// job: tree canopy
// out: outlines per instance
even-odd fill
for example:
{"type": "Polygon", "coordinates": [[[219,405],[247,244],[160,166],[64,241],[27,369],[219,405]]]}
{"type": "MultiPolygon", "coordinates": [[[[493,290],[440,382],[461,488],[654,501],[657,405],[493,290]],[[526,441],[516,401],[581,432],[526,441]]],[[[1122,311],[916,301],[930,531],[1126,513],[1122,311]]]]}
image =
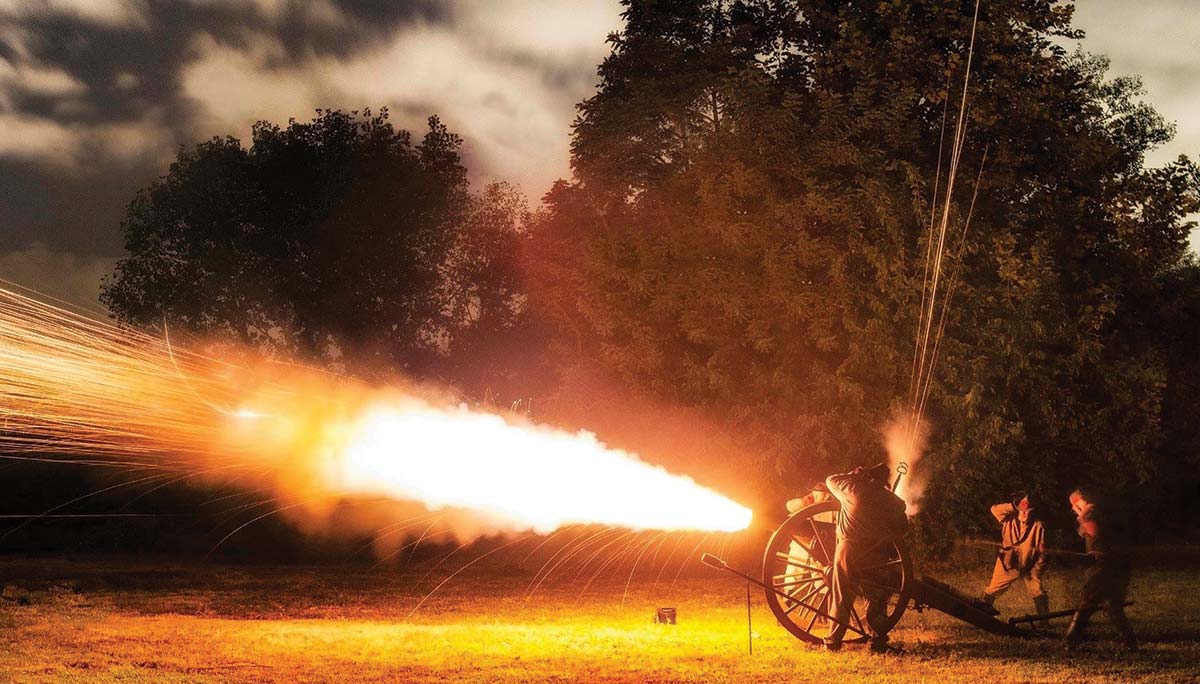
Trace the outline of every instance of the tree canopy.
{"type": "Polygon", "coordinates": [[[310,123],[256,124],[250,145],[220,137],[182,151],[167,175],[137,194],[124,227],[129,254],[104,287],[103,299],[118,319],[137,326],[173,326],[367,374],[378,371],[459,377],[504,374],[531,392],[527,355],[547,345],[546,364],[564,373],[599,367],[621,378],[629,390],[720,417],[732,435],[762,456],[744,469],[774,502],[833,470],[879,458],[882,426],[910,410],[917,331],[935,210],[941,205],[973,34],[961,174],[947,210],[953,241],[944,266],[951,304],[938,322],[938,359],[929,396],[930,447],[921,469],[931,477],[922,518],[943,535],[971,524],[998,495],[1024,488],[1052,507],[1074,486],[1100,484],[1138,492],[1143,519],[1164,522],[1195,514],[1200,460],[1200,267],[1188,250],[1189,216],[1200,209],[1200,169],[1187,158],[1147,168],[1146,153],[1171,138],[1173,128],[1144,102],[1137,78],[1108,78],[1106,60],[1062,47],[1080,34],[1071,26],[1072,6],[1056,0],[988,0],[977,9],[974,0],[623,0],[625,27],[611,37],[597,92],[579,105],[571,141],[573,179],[556,182],[532,217],[513,188],[502,184],[471,191],[456,137],[434,117],[419,142],[380,115],[321,111],[310,123]]]}
{"type": "MultiPolygon", "coordinates": [[[[762,446],[761,472],[778,496],[821,474],[877,455],[881,426],[906,406],[933,196],[945,171],[964,76],[974,1],[625,0],[625,29],[611,38],[597,94],[580,104],[572,140],[573,181],[559,183],[548,195],[528,255],[533,307],[561,330],[560,349],[611,367],[634,388],[727,416],[735,431],[762,446]]],[[[1196,452],[1167,457],[1162,447],[1195,432],[1183,415],[1196,415],[1195,354],[1162,334],[1194,321],[1196,264],[1187,249],[1188,214],[1199,209],[1200,171],[1185,157],[1160,168],[1145,168],[1145,153],[1170,138],[1173,129],[1145,103],[1136,78],[1105,79],[1106,61],[1061,47],[1079,34],[1070,25],[1072,6],[1051,0],[993,0],[981,4],[971,67],[963,173],[951,204],[954,231],[962,229],[974,195],[969,231],[948,262],[955,285],[930,398],[929,521],[969,521],[988,499],[1020,486],[1055,503],[1075,484],[1097,482],[1155,491],[1196,463],[1196,452]]]]}
{"type": "Polygon", "coordinates": [[[194,334],[242,342],[270,352],[369,374],[381,370],[420,374],[445,371],[517,325],[521,307],[517,253],[523,201],[513,188],[499,183],[473,194],[460,155],[461,140],[434,116],[420,141],[388,123],[386,109],[377,114],[325,110],[308,123],[290,121],[285,128],[262,121],[254,126],[249,148],[233,137],[216,138],[181,151],[166,176],[141,191],[130,205],[124,229],[128,253],[103,287],[102,300],[120,321],[144,327],[178,326],[194,334]]]}

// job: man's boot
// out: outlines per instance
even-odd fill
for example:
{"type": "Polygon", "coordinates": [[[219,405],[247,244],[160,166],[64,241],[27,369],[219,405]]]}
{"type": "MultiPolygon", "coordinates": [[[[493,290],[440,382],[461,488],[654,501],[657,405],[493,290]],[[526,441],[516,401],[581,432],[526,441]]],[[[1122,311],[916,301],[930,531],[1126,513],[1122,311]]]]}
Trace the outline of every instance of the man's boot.
{"type": "Polygon", "coordinates": [[[1068,651],[1074,650],[1083,640],[1086,632],[1089,616],[1087,613],[1077,610],[1074,614],[1068,627],[1065,637],[1066,647],[1068,651]]]}
{"type": "MultiPolygon", "coordinates": [[[[1043,615],[1050,612],[1048,595],[1043,594],[1038,596],[1034,597],[1033,601],[1034,605],[1034,613],[1038,615],[1043,615]]],[[[1044,620],[1039,620],[1036,624],[1044,628],[1049,626],[1049,619],[1044,620]]]]}
{"type": "Polygon", "coordinates": [[[822,640],[824,648],[829,651],[834,652],[841,650],[844,636],[847,628],[843,625],[838,625],[822,640]]]}
{"type": "Polygon", "coordinates": [[[978,606],[980,609],[993,615],[998,615],[999,611],[994,606],[994,601],[996,600],[996,596],[984,592],[978,600],[978,606]]]}
{"type": "Polygon", "coordinates": [[[1138,648],[1137,642],[1131,626],[1124,612],[1123,607],[1118,604],[1115,608],[1110,611],[1109,616],[1111,621],[1118,632],[1122,646],[1127,652],[1136,652],[1138,648]]]}
{"type": "Polygon", "coordinates": [[[885,634],[871,638],[869,649],[872,653],[881,654],[887,653],[890,650],[889,637],[885,634]]]}

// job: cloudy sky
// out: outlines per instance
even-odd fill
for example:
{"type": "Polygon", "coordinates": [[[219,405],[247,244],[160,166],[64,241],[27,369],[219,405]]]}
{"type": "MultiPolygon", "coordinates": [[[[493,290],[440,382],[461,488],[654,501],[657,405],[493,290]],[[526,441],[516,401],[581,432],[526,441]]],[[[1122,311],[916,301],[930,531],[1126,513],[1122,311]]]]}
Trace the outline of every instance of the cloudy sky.
{"type": "MultiPolygon", "coordinates": [[[[427,114],[437,113],[468,141],[469,166],[479,179],[498,177],[517,181],[533,199],[568,170],[568,133],[574,105],[594,89],[596,65],[606,52],[605,36],[620,25],[616,0],[0,0],[0,277],[28,284],[74,300],[94,301],[98,275],[108,271],[121,250],[119,223],[124,207],[137,189],[163,173],[178,147],[219,133],[247,137],[252,121],[307,118],[315,107],[389,106],[397,125],[420,129],[427,114]]],[[[1178,125],[1178,138],[1151,159],[1157,163],[1183,153],[1200,157],[1200,3],[1196,0],[1079,0],[1078,24],[1088,32],[1084,48],[1111,56],[1114,74],[1143,74],[1150,101],[1178,125]]]]}

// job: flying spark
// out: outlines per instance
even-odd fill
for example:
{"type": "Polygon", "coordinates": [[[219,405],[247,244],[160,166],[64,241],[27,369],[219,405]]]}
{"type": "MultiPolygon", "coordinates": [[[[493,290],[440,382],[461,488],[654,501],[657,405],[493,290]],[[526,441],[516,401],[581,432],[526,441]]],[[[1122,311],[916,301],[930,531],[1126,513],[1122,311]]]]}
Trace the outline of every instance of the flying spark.
{"type": "Polygon", "coordinates": [[[234,363],[169,344],[167,340],[97,320],[0,287],[0,452],[17,455],[57,453],[200,477],[234,473],[270,490],[280,508],[314,517],[347,497],[376,497],[421,504],[427,511],[447,511],[469,521],[473,532],[550,532],[570,524],[595,524],[639,530],[738,531],[750,525],[750,510],[688,478],[646,463],[630,452],[609,448],[588,432],[575,433],[437,400],[409,388],[374,389],[352,379],[285,364],[234,363]]]}

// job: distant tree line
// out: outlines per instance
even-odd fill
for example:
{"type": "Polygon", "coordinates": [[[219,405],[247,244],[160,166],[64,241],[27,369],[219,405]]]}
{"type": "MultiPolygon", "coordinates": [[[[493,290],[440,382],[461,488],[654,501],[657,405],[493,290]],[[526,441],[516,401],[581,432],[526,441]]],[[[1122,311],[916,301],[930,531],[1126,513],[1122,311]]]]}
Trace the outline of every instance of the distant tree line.
{"type": "Polygon", "coordinates": [[[292,121],[284,128],[263,121],[254,126],[249,147],[234,137],[216,138],[181,151],[166,175],[138,193],[123,226],[128,253],[102,288],[101,300],[120,321],[142,327],[176,326],[206,338],[236,341],[282,357],[299,358],[364,375],[435,374],[481,353],[481,347],[516,327],[524,296],[517,267],[524,201],[512,187],[499,183],[472,192],[459,154],[462,141],[434,116],[420,141],[389,123],[387,113],[325,111],[307,123],[292,121]]]}
{"type": "MultiPolygon", "coordinates": [[[[930,212],[947,101],[959,98],[974,1],[623,0],[625,28],[611,37],[597,94],[581,103],[571,139],[573,179],[556,182],[532,214],[511,186],[471,190],[459,153],[460,140],[434,117],[420,142],[389,124],[385,114],[321,111],[312,122],[255,126],[249,148],[230,137],[184,149],[167,174],[137,195],[124,227],[128,252],[104,287],[103,300],[117,319],[138,326],[172,325],[367,375],[394,372],[441,378],[475,394],[504,383],[518,388],[532,348],[541,367],[563,375],[580,366],[608,369],[633,392],[704,410],[762,456],[746,469],[761,481],[764,500],[779,499],[826,472],[879,457],[880,427],[902,409],[909,389],[930,212]]],[[[1022,488],[1056,506],[1073,485],[1101,485],[1129,496],[1147,528],[1181,531],[1198,517],[1200,474],[1200,266],[1188,247],[1189,215],[1200,209],[1200,169],[1187,158],[1147,169],[1144,155],[1173,135],[1132,78],[1107,79],[1104,59],[1064,50],[1062,40],[1078,38],[1068,5],[1052,1],[989,0],[980,11],[968,101],[966,170],[951,211],[957,228],[978,191],[964,248],[949,260],[956,282],[927,413],[932,429],[924,528],[947,533],[970,528],[997,496],[1022,488]]]]}

